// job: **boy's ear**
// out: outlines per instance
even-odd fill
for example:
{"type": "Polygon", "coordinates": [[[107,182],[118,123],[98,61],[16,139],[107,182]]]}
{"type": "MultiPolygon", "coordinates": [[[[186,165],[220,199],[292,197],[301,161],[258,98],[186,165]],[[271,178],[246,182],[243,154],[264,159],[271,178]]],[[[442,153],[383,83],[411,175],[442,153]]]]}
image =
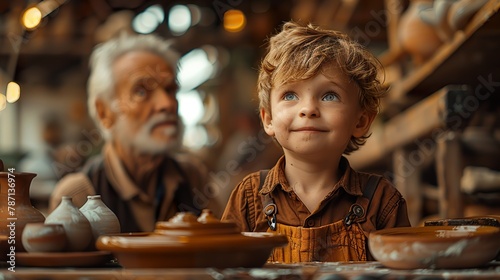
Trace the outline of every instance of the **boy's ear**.
{"type": "Polygon", "coordinates": [[[99,99],[98,98],[95,102],[97,116],[104,127],[108,129],[114,124],[116,117],[114,112],[113,112],[108,104],[99,99]]]}
{"type": "Polygon", "coordinates": [[[366,111],[363,111],[359,118],[353,133],[353,136],[358,138],[363,136],[367,134],[369,132],[371,125],[375,118],[377,114],[375,113],[370,113],[366,111]]]}
{"type": "Polygon", "coordinates": [[[274,136],[274,130],[272,126],[272,119],[271,114],[266,111],[264,108],[260,109],[260,114],[263,125],[263,127],[266,133],[270,136],[274,136]]]}

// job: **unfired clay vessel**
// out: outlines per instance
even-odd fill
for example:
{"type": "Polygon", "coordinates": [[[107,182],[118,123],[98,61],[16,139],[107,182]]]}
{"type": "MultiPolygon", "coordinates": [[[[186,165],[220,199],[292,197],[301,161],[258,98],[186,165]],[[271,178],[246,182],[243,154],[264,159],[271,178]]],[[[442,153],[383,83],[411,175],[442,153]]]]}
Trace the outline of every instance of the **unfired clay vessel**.
{"type": "Polygon", "coordinates": [[[72,202],[72,198],[68,196],[63,196],[61,201],[57,208],[52,211],[46,218],[45,223],[55,223],[62,224],[66,233],[68,244],[68,251],[83,251],[87,250],[92,239],[92,232],[90,224],[87,219],[72,202]]]}
{"type": "Polygon", "coordinates": [[[91,225],[93,236],[96,238],[104,234],[111,234],[120,233],[120,224],[118,219],[114,212],[110,210],[102,200],[100,195],[95,195],[89,196],[87,202],[79,209],[82,213],[89,221],[91,225]]]}
{"type": "Polygon", "coordinates": [[[105,234],[115,234],[120,233],[120,225],[119,221],[117,217],[104,203],[101,199],[101,195],[95,195],[93,196],[88,196],[87,201],[79,210],[87,219],[90,223],[93,237],[91,243],[91,247],[94,247],[94,244],[98,237],[105,234]]]}

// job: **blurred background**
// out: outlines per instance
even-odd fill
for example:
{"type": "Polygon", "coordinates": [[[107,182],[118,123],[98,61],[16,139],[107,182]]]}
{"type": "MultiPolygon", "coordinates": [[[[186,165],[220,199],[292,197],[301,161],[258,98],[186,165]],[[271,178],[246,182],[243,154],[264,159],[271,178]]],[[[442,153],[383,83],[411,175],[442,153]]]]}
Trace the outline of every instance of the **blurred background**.
{"type": "Polygon", "coordinates": [[[32,200],[42,208],[57,179],[80,168],[87,158],[100,151],[102,140],[87,114],[86,87],[89,54],[94,46],[123,30],[143,34],[152,33],[175,40],[175,48],[182,54],[179,78],[181,89],[178,95],[181,115],[186,126],[183,144],[205,162],[220,190],[218,199],[224,202],[230,191],[243,176],[253,171],[272,167],[281,154],[280,149],[263,132],[257,112],[256,80],[259,61],[265,51],[267,38],[276,32],[284,21],[311,22],[324,28],[340,30],[350,35],[377,56],[386,68],[381,76],[390,89],[367,145],[349,157],[354,168],[364,171],[376,172],[390,178],[407,198],[412,222],[416,224],[426,217],[449,217],[498,212],[500,182],[498,157],[500,153],[498,110],[500,24],[498,0],[285,0],[281,1],[261,0],[166,1],[154,0],[72,0],[16,1],[0,0],[0,147],[0,157],[7,167],[38,174],[31,189],[32,200]]]}

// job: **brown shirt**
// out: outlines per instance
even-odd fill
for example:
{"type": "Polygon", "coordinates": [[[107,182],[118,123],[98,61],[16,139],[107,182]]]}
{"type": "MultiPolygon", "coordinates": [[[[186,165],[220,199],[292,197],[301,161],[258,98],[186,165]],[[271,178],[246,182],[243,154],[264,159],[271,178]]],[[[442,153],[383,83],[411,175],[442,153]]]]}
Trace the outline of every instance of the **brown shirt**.
{"type": "MultiPolygon", "coordinates": [[[[362,188],[366,183],[370,174],[355,171],[351,168],[347,159],[342,157],[339,166],[342,176],[331,192],[321,202],[318,208],[312,214],[300,200],[288,183],[284,170],[285,159],[283,156],[269,172],[259,194],[260,173],[256,172],[248,175],[241,181],[233,191],[222,216],[222,220],[235,222],[241,231],[253,231],[258,232],[267,231],[268,227],[266,215],[262,212],[263,207],[261,197],[269,192],[277,206],[277,223],[306,228],[323,226],[344,219],[349,212],[351,205],[356,202],[357,197],[362,196],[362,188]]],[[[382,178],[377,187],[366,215],[367,221],[361,225],[366,235],[373,230],[410,225],[407,213],[407,208],[405,200],[394,186],[387,179],[382,178]]]]}

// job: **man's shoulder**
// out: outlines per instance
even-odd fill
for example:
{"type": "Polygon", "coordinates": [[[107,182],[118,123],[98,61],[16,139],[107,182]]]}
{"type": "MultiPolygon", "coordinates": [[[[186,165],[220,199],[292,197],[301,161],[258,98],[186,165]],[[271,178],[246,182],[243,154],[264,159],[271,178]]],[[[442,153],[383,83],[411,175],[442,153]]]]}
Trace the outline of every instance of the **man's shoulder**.
{"type": "Polygon", "coordinates": [[[191,153],[185,152],[181,152],[183,153],[177,153],[171,156],[171,159],[177,163],[184,172],[192,173],[193,172],[203,174],[207,174],[208,172],[207,166],[205,164],[200,158],[195,155],[191,153]]]}
{"type": "Polygon", "coordinates": [[[58,205],[60,201],[62,196],[71,196],[73,199],[73,203],[79,207],[80,207],[85,203],[87,196],[95,194],[92,184],[86,174],[79,172],[71,173],[64,176],[56,185],[51,195],[49,203],[49,208],[51,212],[58,205]]]}
{"type": "Polygon", "coordinates": [[[90,183],[88,176],[85,173],[81,172],[75,172],[67,174],[64,177],[59,180],[57,184],[58,186],[60,185],[64,186],[69,185],[77,185],[90,183]]]}

